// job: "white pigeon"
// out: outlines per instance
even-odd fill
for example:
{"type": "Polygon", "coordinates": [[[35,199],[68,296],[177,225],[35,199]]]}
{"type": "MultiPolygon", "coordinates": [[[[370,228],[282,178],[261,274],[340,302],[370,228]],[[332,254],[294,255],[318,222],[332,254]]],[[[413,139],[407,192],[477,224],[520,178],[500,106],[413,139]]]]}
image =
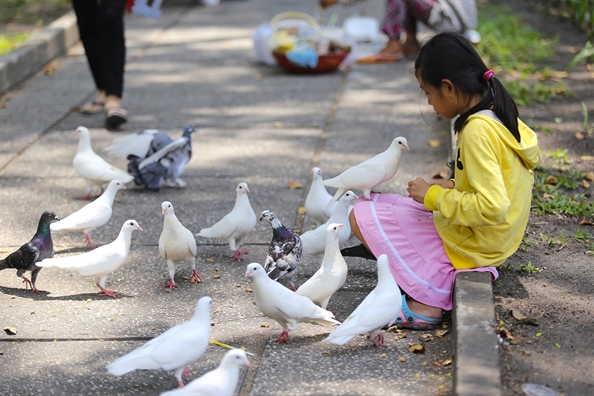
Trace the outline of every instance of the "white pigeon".
{"type": "Polygon", "coordinates": [[[279,323],[283,329],[275,341],[281,343],[289,341],[288,333],[297,329],[298,323],[303,322],[314,322],[326,326],[331,326],[341,323],[334,319],[334,315],[330,312],[314,304],[311,300],[292,291],[280,284],[269,278],[264,269],[259,263],[252,263],[248,265],[245,277],[253,279],[253,285],[255,300],[257,306],[263,314],[279,323]]]}
{"type": "Polygon", "coordinates": [[[326,223],[326,222],[332,214],[336,206],[336,202],[328,211],[326,208],[332,197],[328,192],[322,183],[323,177],[321,169],[317,167],[312,168],[313,178],[306,198],[304,206],[306,210],[307,216],[311,218],[316,225],[320,225],[326,223]]]}
{"type": "Polygon", "coordinates": [[[161,393],[160,396],[191,396],[200,395],[233,396],[239,380],[240,372],[240,365],[250,366],[250,363],[245,352],[240,349],[232,349],[226,353],[217,368],[188,383],[184,388],[173,390],[161,393]]]}
{"type": "Polygon", "coordinates": [[[363,196],[370,200],[370,193],[374,187],[391,179],[395,174],[398,168],[401,156],[401,151],[403,147],[409,150],[406,138],[402,137],[396,137],[387,150],[361,163],[346,170],[339,175],[333,178],[325,180],[322,183],[326,186],[337,188],[337,191],[327,206],[327,209],[342,196],[348,189],[358,189],[363,190],[363,196]]]}
{"type": "Polygon", "coordinates": [[[358,196],[349,190],[338,200],[338,204],[334,212],[327,222],[313,230],[307,231],[300,236],[303,244],[303,254],[315,255],[321,257],[326,249],[326,233],[329,225],[335,223],[341,223],[345,225],[340,231],[339,236],[339,246],[343,247],[351,236],[351,228],[349,218],[349,207],[354,203],[358,196]]]}
{"type": "Polygon", "coordinates": [[[191,283],[202,282],[202,279],[195,269],[195,256],[197,252],[197,247],[195,239],[191,231],[184,227],[175,215],[173,205],[168,201],[164,201],[161,206],[164,219],[163,230],[159,239],[159,251],[161,256],[166,262],[169,270],[170,280],[164,287],[169,289],[178,287],[174,280],[175,268],[175,263],[181,261],[185,261],[192,269],[191,283]]]}
{"type": "Polygon", "coordinates": [[[84,178],[87,184],[87,194],[80,199],[92,199],[91,193],[94,185],[98,185],[103,192],[103,186],[111,181],[116,179],[126,183],[131,181],[135,178],[127,172],[108,163],[101,157],[94,152],[91,146],[91,140],[89,131],[86,127],[80,126],[75,130],[79,137],[78,148],[73,160],[73,165],[77,173],[84,178]]]}
{"type": "Polygon", "coordinates": [[[87,242],[87,247],[94,248],[99,246],[91,242],[90,231],[106,224],[112,216],[112,208],[116,194],[120,189],[126,189],[125,185],[119,180],[112,180],[103,194],[93,201],[65,218],[60,222],[51,224],[49,228],[53,231],[82,232],[87,242]]]}
{"type": "Polygon", "coordinates": [[[388,258],[384,253],[377,258],[378,274],[378,282],[376,286],[365,298],[361,303],[340,326],[333,331],[325,340],[334,344],[342,345],[358,334],[367,333],[373,341],[373,345],[377,347],[386,346],[384,343],[384,337],[380,330],[386,325],[391,325],[395,320],[401,310],[402,304],[402,296],[399,288],[389,268],[389,263],[388,258]]]}
{"type": "Polygon", "coordinates": [[[99,247],[91,251],[79,255],[57,258],[52,258],[46,259],[36,264],[40,267],[55,267],[77,271],[82,276],[92,276],[97,278],[96,284],[101,290],[98,294],[115,298],[119,293],[105,288],[105,282],[108,275],[117,270],[126,262],[128,255],[131,242],[131,233],[135,230],[143,231],[136,221],[131,219],[124,222],[118,237],[110,243],[99,247]]]}
{"type": "Polygon", "coordinates": [[[210,341],[210,313],[212,305],[212,298],[205,296],[199,299],[193,316],[189,321],[171,328],[159,336],[150,340],[142,346],[121,357],[106,367],[109,373],[120,376],[136,370],[151,370],[162,369],[166,371],[173,370],[180,387],[185,387],[181,377],[190,370],[184,370],[186,366],[195,362],[205,353],[210,341]]]}
{"type": "Polygon", "coordinates": [[[231,259],[239,261],[244,260],[239,254],[247,254],[250,252],[239,249],[241,242],[255,227],[257,221],[255,212],[251,206],[247,193],[250,192],[247,183],[243,182],[236,187],[236,201],[233,209],[218,222],[208,228],[203,228],[196,236],[225,240],[229,245],[230,249],[235,252],[231,259]]]}
{"type": "Polygon", "coordinates": [[[344,224],[334,223],[327,226],[325,241],[325,251],[323,260],[320,269],[309,279],[298,288],[296,293],[306,297],[315,302],[320,303],[321,308],[326,309],[331,296],[344,285],[347,276],[348,268],[346,263],[340,252],[339,243],[340,230],[343,228],[344,224]]]}

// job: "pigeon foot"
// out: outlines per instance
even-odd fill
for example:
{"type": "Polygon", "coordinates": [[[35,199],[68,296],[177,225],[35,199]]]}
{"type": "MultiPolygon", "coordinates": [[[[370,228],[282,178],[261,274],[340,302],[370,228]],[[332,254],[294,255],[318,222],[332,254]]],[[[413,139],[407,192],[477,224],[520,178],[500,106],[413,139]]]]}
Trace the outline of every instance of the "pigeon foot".
{"type": "Polygon", "coordinates": [[[83,200],[90,200],[94,198],[94,196],[89,192],[87,195],[83,196],[82,196],[78,199],[83,200]]]}
{"type": "Polygon", "coordinates": [[[199,274],[195,271],[197,270],[193,270],[192,273],[192,275],[190,279],[190,283],[202,283],[203,281],[199,274]]]}
{"type": "Polygon", "coordinates": [[[387,347],[388,345],[384,343],[384,336],[382,333],[378,333],[373,339],[373,343],[372,345],[378,348],[383,347],[387,347]]]}
{"type": "Polygon", "coordinates": [[[33,293],[44,293],[47,291],[38,289],[36,287],[32,287],[34,288],[30,291],[33,293]]]}
{"type": "Polygon", "coordinates": [[[101,296],[115,297],[120,294],[120,293],[114,290],[109,290],[104,288],[97,283],[96,282],[97,286],[102,290],[99,292],[98,291],[98,295],[101,296]]]}
{"type": "Polygon", "coordinates": [[[247,254],[250,252],[238,249],[236,250],[235,250],[234,254],[231,259],[237,261],[243,261],[243,258],[239,255],[242,254],[247,254]]]}
{"type": "Polygon", "coordinates": [[[188,377],[192,375],[191,373],[191,369],[184,369],[182,373],[182,376],[188,377]]]}
{"type": "Polygon", "coordinates": [[[165,286],[164,284],[164,288],[168,288],[170,289],[174,288],[178,288],[178,286],[174,281],[172,278],[165,286]]]}
{"type": "Polygon", "coordinates": [[[84,233],[84,238],[87,242],[87,247],[93,249],[98,247],[100,245],[92,243],[90,236],[91,235],[85,234],[84,233]]]}
{"type": "Polygon", "coordinates": [[[275,342],[280,343],[288,343],[289,341],[288,333],[292,330],[289,329],[287,329],[282,332],[279,335],[276,339],[275,342]]]}
{"type": "Polygon", "coordinates": [[[297,290],[295,286],[292,282],[289,282],[289,284],[294,292],[298,291],[297,290]]]}
{"type": "Polygon", "coordinates": [[[184,388],[185,385],[184,385],[183,381],[179,380],[178,381],[179,387],[175,389],[179,389],[184,388]]]}
{"type": "Polygon", "coordinates": [[[26,283],[26,290],[30,286],[33,291],[34,288],[31,281],[26,277],[24,276],[22,276],[23,282],[21,283],[26,283]]]}

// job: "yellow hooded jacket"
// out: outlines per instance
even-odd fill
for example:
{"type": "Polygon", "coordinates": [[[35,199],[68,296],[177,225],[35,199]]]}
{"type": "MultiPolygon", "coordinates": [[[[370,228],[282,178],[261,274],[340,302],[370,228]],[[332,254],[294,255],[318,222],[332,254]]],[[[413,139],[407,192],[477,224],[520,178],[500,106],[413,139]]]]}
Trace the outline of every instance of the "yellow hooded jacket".
{"type": "Polygon", "coordinates": [[[431,186],[424,199],[425,208],[434,212],[434,222],[437,230],[443,241],[447,255],[456,269],[471,268],[500,265],[516,251],[522,239],[529,217],[534,176],[532,171],[538,163],[539,149],[535,133],[520,120],[517,120],[522,143],[518,143],[506,127],[500,122],[492,111],[486,109],[470,116],[459,134],[454,183],[454,189],[445,189],[440,186],[431,186]]]}

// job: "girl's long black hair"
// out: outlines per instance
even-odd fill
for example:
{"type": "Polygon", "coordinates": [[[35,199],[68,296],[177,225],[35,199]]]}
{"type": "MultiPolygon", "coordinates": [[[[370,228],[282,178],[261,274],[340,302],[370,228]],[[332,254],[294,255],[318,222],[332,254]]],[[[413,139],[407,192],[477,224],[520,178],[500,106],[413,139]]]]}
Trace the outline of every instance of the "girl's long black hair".
{"type": "Polygon", "coordinates": [[[483,75],[489,70],[471,44],[463,35],[455,33],[441,33],[430,39],[422,48],[415,62],[415,73],[422,79],[423,83],[439,89],[443,79],[449,79],[462,94],[468,98],[477,94],[481,95],[482,99],[473,107],[458,117],[454,124],[454,130],[457,134],[462,128],[469,116],[481,110],[492,109],[496,115],[512,134],[519,143],[521,139],[518,128],[518,110],[516,104],[504,87],[499,79],[493,76],[487,82],[483,75]]]}

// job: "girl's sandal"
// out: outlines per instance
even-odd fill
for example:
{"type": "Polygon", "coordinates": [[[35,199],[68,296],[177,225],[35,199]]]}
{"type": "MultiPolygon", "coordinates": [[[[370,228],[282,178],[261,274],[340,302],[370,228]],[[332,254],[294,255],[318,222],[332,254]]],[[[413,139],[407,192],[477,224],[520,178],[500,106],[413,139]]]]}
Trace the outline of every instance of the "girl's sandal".
{"type": "Polygon", "coordinates": [[[433,330],[442,323],[442,319],[431,318],[415,314],[409,308],[406,301],[406,297],[404,294],[402,297],[402,306],[400,314],[396,318],[394,323],[398,328],[402,329],[402,328],[418,330],[433,330]]]}

